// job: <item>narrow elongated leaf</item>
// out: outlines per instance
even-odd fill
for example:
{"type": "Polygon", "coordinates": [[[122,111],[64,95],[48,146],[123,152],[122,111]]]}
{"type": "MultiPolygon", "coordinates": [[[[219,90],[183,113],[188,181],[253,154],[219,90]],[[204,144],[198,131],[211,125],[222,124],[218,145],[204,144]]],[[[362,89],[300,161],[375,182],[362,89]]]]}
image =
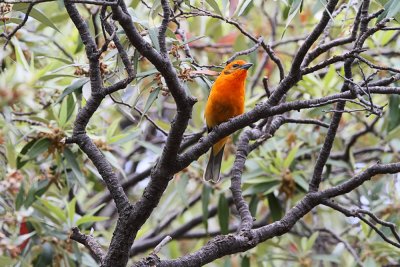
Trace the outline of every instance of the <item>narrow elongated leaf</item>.
{"type": "Polygon", "coordinates": [[[107,220],[108,218],[109,217],[97,216],[86,215],[76,221],[76,226],[78,226],[87,223],[92,223],[107,220]]]}
{"type": "Polygon", "coordinates": [[[297,143],[291,150],[285,159],[283,163],[283,167],[285,168],[289,168],[294,160],[298,150],[301,144],[302,143],[297,143]]]}
{"type": "Polygon", "coordinates": [[[238,5],[239,0],[229,0],[229,15],[231,18],[234,14],[238,5]]]}
{"type": "Polygon", "coordinates": [[[241,263],[241,267],[250,267],[250,258],[248,256],[244,256],[242,259],[241,263]]]}
{"type": "Polygon", "coordinates": [[[51,142],[48,138],[44,138],[39,140],[27,151],[26,155],[29,159],[33,159],[35,158],[39,155],[44,152],[49,148],[51,142]]]}
{"type": "Polygon", "coordinates": [[[222,194],[224,193],[220,194],[218,205],[218,216],[221,232],[221,234],[228,234],[229,232],[229,205],[227,200],[224,194],[222,194]]]}
{"type": "Polygon", "coordinates": [[[159,52],[160,52],[160,47],[158,37],[158,28],[151,28],[148,30],[150,39],[155,49],[159,52]]]}
{"type": "Polygon", "coordinates": [[[146,102],[142,115],[142,118],[145,115],[150,108],[151,106],[158,97],[158,95],[161,89],[162,88],[158,87],[152,91],[149,96],[146,102]]]}
{"type": "Polygon", "coordinates": [[[81,185],[85,185],[85,179],[82,173],[78,163],[76,159],[76,157],[69,148],[65,148],[64,151],[64,156],[67,162],[68,166],[69,167],[71,168],[74,175],[78,181],[81,185]]]}
{"type": "Polygon", "coordinates": [[[389,108],[388,119],[389,121],[387,129],[389,133],[391,131],[400,125],[400,96],[398,95],[391,95],[389,99],[389,108]]]}
{"type": "MultiPolygon", "coordinates": [[[[331,262],[339,264],[341,263],[340,259],[341,258],[336,255],[323,254],[320,254],[316,255],[311,255],[311,258],[315,260],[316,261],[320,261],[331,262]]],[[[363,266],[367,266],[371,267],[371,265],[365,265],[363,266]]]]}
{"type": "Polygon", "coordinates": [[[7,256],[0,255],[0,266],[15,266],[17,261],[17,258],[13,259],[7,256]]]}
{"type": "Polygon", "coordinates": [[[40,81],[48,81],[54,79],[67,77],[70,78],[78,78],[78,76],[74,75],[59,73],[57,74],[52,74],[44,75],[39,78],[40,81]]]}
{"type": "Polygon", "coordinates": [[[315,232],[309,237],[307,241],[306,248],[307,251],[312,249],[317,238],[318,238],[319,234],[318,230],[317,232],[315,232]]]}
{"type": "Polygon", "coordinates": [[[302,5],[303,0],[293,0],[293,1],[290,7],[287,20],[283,33],[282,34],[282,38],[287,28],[290,24],[293,19],[298,13],[299,12],[302,5]]]}
{"type": "Polygon", "coordinates": [[[62,127],[67,123],[73,112],[75,107],[75,103],[74,98],[71,94],[69,94],[66,99],[66,101],[62,101],[62,103],[59,114],[59,125],[62,127]]]}
{"type": "Polygon", "coordinates": [[[26,198],[24,202],[24,207],[27,208],[31,206],[35,201],[47,191],[49,184],[49,180],[39,180],[39,181],[34,183],[30,188],[27,194],[26,198]]]}
{"type": "Polygon", "coordinates": [[[50,140],[46,138],[42,138],[42,139],[33,140],[26,145],[24,147],[21,151],[17,158],[17,169],[21,169],[28,161],[34,159],[49,148],[51,142],[50,140]]]}
{"type": "Polygon", "coordinates": [[[158,70],[156,69],[150,69],[152,70],[144,71],[146,72],[137,73],[136,77],[138,78],[141,77],[146,77],[151,75],[154,74],[158,73],[158,70]]]}
{"type": "Polygon", "coordinates": [[[251,198],[249,205],[249,209],[251,213],[251,214],[254,218],[256,215],[258,205],[259,201],[259,199],[257,195],[253,195],[251,198]]]}
{"type": "Polygon", "coordinates": [[[32,207],[36,210],[44,217],[51,220],[51,222],[58,224],[60,223],[58,218],[48,209],[45,206],[38,203],[33,203],[32,207]]]}
{"type": "Polygon", "coordinates": [[[76,208],[76,204],[77,200],[75,196],[68,204],[67,207],[67,213],[69,221],[70,226],[72,226],[74,219],[76,208]]]}
{"type": "Polygon", "coordinates": [[[267,195],[269,206],[271,212],[271,216],[274,221],[277,221],[281,219],[283,214],[283,213],[282,209],[278,200],[273,193],[271,193],[267,195]]]}
{"type": "MultiPolygon", "coordinates": [[[[58,32],[61,33],[54,23],[44,14],[39,10],[37,8],[33,7],[29,15],[31,17],[35,19],[45,25],[51,28],[52,28],[58,32]]],[[[29,4],[21,3],[19,4],[14,4],[13,9],[15,11],[19,11],[25,13],[27,11],[29,4]]]]}
{"type": "Polygon", "coordinates": [[[151,8],[150,12],[150,16],[154,19],[158,16],[158,14],[161,9],[161,0],[155,0],[151,8]]]}
{"type": "Polygon", "coordinates": [[[60,222],[66,222],[67,220],[67,218],[63,210],[59,207],[55,205],[54,205],[47,200],[42,198],[41,198],[38,200],[60,220],[60,222]]]}
{"type": "MultiPolygon", "coordinates": [[[[15,50],[15,54],[17,63],[21,64],[24,68],[25,71],[29,71],[30,68],[27,60],[24,54],[19,41],[15,38],[14,37],[11,41],[11,42],[13,45],[15,50]]],[[[21,76],[21,73],[20,74],[21,76]]]]}
{"type": "Polygon", "coordinates": [[[77,90],[82,90],[82,88],[89,80],[89,78],[83,78],[75,81],[65,89],[61,95],[57,100],[55,103],[56,104],[61,102],[64,98],[65,97],[70,94],[77,90]]]}
{"type": "Polygon", "coordinates": [[[25,192],[24,183],[22,183],[16,198],[15,204],[16,208],[16,210],[19,210],[23,203],[24,198],[25,194],[25,192]]]}
{"type": "Polygon", "coordinates": [[[121,119],[117,119],[113,121],[111,125],[107,128],[106,139],[107,140],[109,140],[116,134],[119,127],[119,126],[121,119]]]}
{"type": "Polygon", "coordinates": [[[242,5],[241,5],[239,10],[237,16],[241,16],[249,5],[250,5],[253,0],[246,0],[245,3],[244,1],[242,5]]]}
{"type": "Polygon", "coordinates": [[[196,41],[205,37],[206,36],[197,36],[193,37],[182,43],[180,44],[183,45],[188,44],[192,42],[196,41]]]}
{"type": "Polygon", "coordinates": [[[396,17],[400,12],[400,1],[396,0],[389,0],[384,6],[384,11],[378,18],[377,23],[383,19],[388,18],[396,17]]]}
{"type": "Polygon", "coordinates": [[[302,189],[306,192],[308,189],[308,184],[301,175],[297,174],[294,174],[293,177],[296,184],[302,188],[300,189],[302,189]]]}
{"type": "Polygon", "coordinates": [[[67,98],[67,117],[66,119],[67,123],[68,121],[71,117],[74,112],[76,104],[75,100],[73,96],[73,95],[70,94],[67,98]]]}
{"type": "Polygon", "coordinates": [[[18,237],[14,244],[18,246],[19,245],[21,245],[24,241],[28,240],[28,239],[36,234],[36,232],[34,231],[32,232],[18,236],[18,237]]]}
{"type": "Polygon", "coordinates": [[[203,224],[205,228],[205,229],[208,233],[208,219],[209,213],[208,208],[211,192],[212,188],[210,186],[206,185],[203,186],[202,195],[202,205],[203,217],[202,215],[203,220],[203,224]]]}
{"type": "Polygon", "coordinates": [[[219,7],[218,3],[214,0],[206,0],[207,3],[211,6],[214,11],[215,12],[220,15],[223,16],[223,15],[219,7]]]}
{"type": "Polygon", "coordinates": [[[272,192],[279,187],[280,183],[279,181],[273,181],[271,182],[263,183],[252,186],[244,191],[243,194],[245,196],[261,193],[266,194],[270,194],[268,193],[272,192]]]}
{"type": "Polygon", "coordinates": [[[187,190],[186,189],[188,185],[189,179],[189,177],[187,173],[183,173],[177,182],[176,186],[176,190],[182,202],[185,206],[185,207],[189,207],[188,203],[189,199],[187,190]]]}
{"type": "Polygon", "coordinates": [[[102,152],[107,159],[113,167],[117,169],[119,172],[124,178],[125,179],[127,179],[126,175],[118,160],[114,155],[114,154],[108,151],[102,151],[102,152]]]}

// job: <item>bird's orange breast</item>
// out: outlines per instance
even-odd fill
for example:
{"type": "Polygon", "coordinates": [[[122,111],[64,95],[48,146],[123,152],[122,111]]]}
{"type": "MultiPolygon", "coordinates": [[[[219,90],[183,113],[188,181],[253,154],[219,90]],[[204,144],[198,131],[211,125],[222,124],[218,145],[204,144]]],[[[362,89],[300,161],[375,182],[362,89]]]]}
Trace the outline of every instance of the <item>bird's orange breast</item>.
{"type": "Polygon", "coordinates": [[[243,113],[244,112],[245,94],[245,72],[244,75],[236,75],[232,77],[223,76],[219,76],[215,82],[210,93],[210,95],[206,105],[205,115],[207,126],[211,128],[217,125],[243,113]]]}

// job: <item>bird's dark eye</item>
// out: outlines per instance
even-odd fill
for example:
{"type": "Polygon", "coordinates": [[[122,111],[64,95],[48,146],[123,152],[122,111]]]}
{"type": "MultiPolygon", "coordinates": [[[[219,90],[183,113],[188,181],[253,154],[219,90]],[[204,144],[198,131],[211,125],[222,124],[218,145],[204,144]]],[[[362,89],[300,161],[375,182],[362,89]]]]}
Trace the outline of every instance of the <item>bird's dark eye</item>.
{"type": "Polygon", "coordinates": [[[239,64],[234,64],[233,67],[235,68],[239,67],[239,64]]]}

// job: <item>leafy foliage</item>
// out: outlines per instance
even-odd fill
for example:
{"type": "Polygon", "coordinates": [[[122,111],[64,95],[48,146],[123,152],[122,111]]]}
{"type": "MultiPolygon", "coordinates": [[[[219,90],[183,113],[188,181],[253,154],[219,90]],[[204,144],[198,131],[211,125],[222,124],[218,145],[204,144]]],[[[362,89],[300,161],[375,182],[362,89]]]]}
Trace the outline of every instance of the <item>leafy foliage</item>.
{"type": "MultiPolygon", "coordinates": [[[[86,154],[77,147],[64,142],[71,135],[78,110],[86,105],[90,95],[89,68],[83,44],[61,2],[51,2],[35,6],[29,14],[28,22],[0,52],[0,211],[1,217],[0,266],[51,266],[52,262],[65,266],[97,266],[89,251],[69,239],[71,227],[77,226],[84,232],[93,234],[101,244],[109,244],[116,224],[115,209],[101,176],[86,154]]],[[[181,10],[190,14],[180,22],[185,34],[177,34],[175,25],[169,25],[166,34],[172,63],[187,92],[198,98],[186,136],[196,134],[204,128],[203,111],[210,87],[222,65],[234,52],[251,48],[255,45],[227,20],[240,21],[248,31],[270,39],[285,68],[290,70],[292,53],[297,50],[303,40],[283,42],[307,35],[325,10],[326,1],[289,0],[285,1],[228,0],[208,1],[182,1],[181,10]],[[193,5],[218,16],[192,15],[193,5]],[[267,22],[267,16],[277,19],[275,37],[267,22]],[[213,66],[206,70],[201,65],[213,66]]],[[[119,29],[117,34],[135,67],[136,77],[127,87],[107,97],[88,125],[87,132],[112,166],[132,201],[136,201],[142,194],[148,175],[137,179],[158,161],[175,111],[174,102],[161,74],[129,44],[124,32],[119,29]]],[[[383,242],[379,235],[358,219],[350,220],[325,207],[318,207],[302,219],[289,234],[271,239],[244,253],[216,260],[211,266],[323,266],[356,266],[359,262],[345,246],[349,242],[365,266],[379,266],[398,263],[400,250],[383,242]],[[329,229],[347,242],[337,241],[329,232],[320,229],[329,229]]],[[[269,142],[265,142],[249,155],[243,177],[243,194],[256,221],[265,224],[279,220],[307,192],[315,161],[328,131],[319,125],[287,124],[282,126],[269,142]]],[[[207,242],[210,235],[233,232],[239,223],[237,212],[228,196],[229,178],[216,185],[207,185],[202,179],[206,156],[175,175],[154,213],[138,233],[137,244],[145,242],[149,238],[171,233],[189,221],[196,221],[187,231],[176,234],[171,242],[160,251],[163,256],[171,258],[196,250],[207,242]],[[176,212],[174,220],[160,228],[176,212]]],[[[333,155],[328,161],[321,189],[337,185],[377,161],[388,163],[397,162],[400,104],[398,95],[386,96],[374,96],[374,104],[385,106],[383,118],[352,146],[348,158],[341,156],[352,137],[372,123],[377,116],[358,112],[344,114],[333,148],[333,155]],[[371,153],[360,153],[364,148],[372,148],[371,153]]],[[[383,219],[399,225],[399,183],[392,175],[382,175],[337,200],[350,206],[366,207],[383,219]]],[[[287,100],[310,99],[338,93],[343,82],[343,66],[332,65],[323,71],[306,75],[287,96],[287,100]]],[[[162,10],[160,1],[134,1],[127,1],[129,14],[148,42],[159,52],[158,29],[162,19],[159,14],[162,10]]],[[[241,57],[255,64],[248,82],[246,110],[254,108],[261,99],[265,99],[265,90],[258,80],[266,74],[271,84],[279,83],[279,69],[269,60],[264,64],[265,53],[258,50],[241,57]]],[[[399,54],[389,55],[399,49],[398,31],[381,31],[367,40],[366,45],[371,53],[364,56],[378,65],[400,66],[399,54]]],[[[105,86],[114,84],[126,73],[116,46],[111,41],[101,58],[101,73],[105,86]]],[[[325,36],[321,42],[347,34],[353,25],[356,12],[355,5],[350,5],[334,18],[332,36],[325,36]]],[[[100,48],[105,41],[100,28],[99,7],[84,4],[79,8],[100,48]]],[[[29,4],[14,4],[8,12],[0,12],[0,18],[4,23],[0,34],[15,28],[22,20],[28,9],[29,4]]],[[[290,114],[295,119],[316,119],[329,124],[331,105],[290,114]]],[[[400,0],[374,1],[372,9],[386,8],[374,22],[390,17],[399,18],[400,0]]],[[[361,61],[360,69],[354,66],[355,77],[360,80],[370,76],[375,81],[390,74],[386,69],[376,75],[361,61]]],[[[221,172],[228,176],[235,156],[234,150],[238,135],[234,135],[228,146],[221,172]]],[[[137,259],[153,246],[135,250],[133,261],[137,259]]],[[[341,47],[332,54],[343,54],[347,48],[341,47]]],[[[349,110],[359,108],[355,103],[348,103],[349,110]]]]}

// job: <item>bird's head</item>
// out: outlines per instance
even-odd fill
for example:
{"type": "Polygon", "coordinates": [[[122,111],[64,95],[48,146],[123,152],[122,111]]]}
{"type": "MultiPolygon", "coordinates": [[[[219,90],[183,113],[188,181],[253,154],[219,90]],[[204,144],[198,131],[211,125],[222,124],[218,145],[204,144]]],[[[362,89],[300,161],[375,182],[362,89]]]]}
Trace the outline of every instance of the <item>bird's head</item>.
{"type": "Polygon", "coordinates": [[[232,62],[226,65],[226,66],[222,72],[223,75],[236,76],[242,76],[246,77],[247,71],[253,64],[251,63],[247,63],[246,61],[242,60],[236,60],[232,62]]]}

